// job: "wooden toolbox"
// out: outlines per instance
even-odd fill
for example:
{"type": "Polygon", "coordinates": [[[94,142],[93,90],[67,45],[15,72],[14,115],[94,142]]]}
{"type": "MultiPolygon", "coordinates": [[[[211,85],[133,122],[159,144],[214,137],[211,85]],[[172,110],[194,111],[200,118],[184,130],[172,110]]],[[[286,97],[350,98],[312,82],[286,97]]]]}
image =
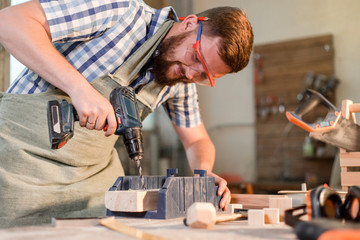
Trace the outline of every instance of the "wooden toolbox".
{"type": "MultiPolygon", "coordinates": [[[[340,156],[341,178],[341,186],[344,191],[348,191],[348,187],[355,185],[360,186],[360,152],[349,152],[344,149],[340,149],[340,156]]],[[[355,113],[360,111],[360,103],[356,104],[349,100],[343,100],[342,105],[342,116],[356,123],[355,113]]]]}

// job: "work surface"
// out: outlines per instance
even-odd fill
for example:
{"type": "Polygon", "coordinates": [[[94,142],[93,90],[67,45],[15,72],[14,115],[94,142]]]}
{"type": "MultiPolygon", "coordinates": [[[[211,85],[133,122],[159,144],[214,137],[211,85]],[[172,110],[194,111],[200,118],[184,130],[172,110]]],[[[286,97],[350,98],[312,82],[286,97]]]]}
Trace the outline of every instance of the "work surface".
{"type": "MultiPolygon", "coordinates": [[[[240,220],[229,222],[220,223],[216,225],[211,229],[195,229],[185,226],[182,218],[166,220],[143,219],[131,218],[117,218],[116,220],[129,226],[142,230],[147,233],[168,239],[204,239],[208,240],[215,239],[264,239],[297,239],[295,234],[291,228],[283,223],[277,224],[267,224],[261,227],[248,226],[247,220],[240,220]]],[[[23,240],[32,239],[41,240],[50,239],[54,240],[59,239],[85,240],[122,239],[135,239],[120,233],[116,232],[100,225],[96,226],[76,227],[77,226],[65,227],[54,227],[50,225],[20,227],[8,229],[0,229],[0,239],[5,240],[14,240],[19,239],[23,240]]]]}

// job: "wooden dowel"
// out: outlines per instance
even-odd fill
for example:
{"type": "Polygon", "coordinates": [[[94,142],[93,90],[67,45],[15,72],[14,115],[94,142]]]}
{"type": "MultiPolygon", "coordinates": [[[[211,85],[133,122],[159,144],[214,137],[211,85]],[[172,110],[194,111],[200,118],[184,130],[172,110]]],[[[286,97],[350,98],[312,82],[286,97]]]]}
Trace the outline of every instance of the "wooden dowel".
{"type": "Polygon", "coordinates": [[[349,107],[349,112],[355,112],[353,113],[360,112],[360,103],[355,103],[357,104],[350,104],[349,107]]]}
{"type": "Polygon", "coordinates": [[[216,217],[216,223],[218,223],[230,221],[236,220],[240,218],[244,218],[247,217],[247,213],[235,213],[233,214],[218,214],[216,217]]]}

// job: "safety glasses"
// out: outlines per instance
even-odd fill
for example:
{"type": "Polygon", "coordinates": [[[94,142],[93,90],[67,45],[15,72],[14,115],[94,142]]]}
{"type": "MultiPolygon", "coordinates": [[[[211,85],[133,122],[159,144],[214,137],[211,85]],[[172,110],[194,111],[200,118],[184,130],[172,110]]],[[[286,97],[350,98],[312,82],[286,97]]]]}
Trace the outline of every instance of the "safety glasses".
{"type": "MultiPolygon", "coordinates": [[[[203,73],[196,76],[193,79],[197,84],[202,85],[210,85],[212,88],[215,84],[216,80],[212,78],[209,68],[206,62],[201,53],[200,44],[202,29],[202,25],[201,21],[205,21],[208,19],[203,17],[198,17],[199,28],[198,31],[196,41],[193,45],[191,51],[189,51],[193,57],[191,55],[191,58],[193,58],[193,62],[197,64],[201,64],[203,73]]],[[[182,17],[178,20],[182,20],[186,19],[182,17]]]]}
{"type": "Polygon", "coordinates": [[[199,29],[197,34],[197,38],[195,44],[193,44],[193,48],[195,51],[197,55],[197,56],[201,63],[206,73],[207,77],[207,79],[204,79],[198,82],[197,83],[201,85],[208,85],[210,84],[212,88],[215,84],[215,79],[213,80],[209,71],[209,69],[205,61],[200,52],[200,42],[202,30],[202,25],[200,21],[199,23],[199,29]]]}

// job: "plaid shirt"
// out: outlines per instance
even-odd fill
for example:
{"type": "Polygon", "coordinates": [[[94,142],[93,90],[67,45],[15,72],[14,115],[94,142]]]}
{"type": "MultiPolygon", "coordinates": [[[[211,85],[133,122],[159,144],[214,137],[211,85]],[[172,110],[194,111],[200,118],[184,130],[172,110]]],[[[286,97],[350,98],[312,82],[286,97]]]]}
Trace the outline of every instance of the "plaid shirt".
{"type": "MultiPolygon", "coordinates": [[[[150,7],[140,0],[104,0],[100,1],[78,0],[39,0],[42,6],[47,18],[51,33],[53,45],[89,82],[108,73],[114,73],[119,66],[149,38],[150,38],[171,13],[177,18],[171,6],[157,10],[150,7]]],[[[158,98],[155,107],[163,105],[173,123],[181,127],[191,127],[199,125],[201,121],[198,103],[198,97],[195,84],[180,84],[170,87],[165,87],[158,98]]],[[[26,68],[8,89],[9,93],[28,94],[50,91],[55,88],[37,74],[26,68]]],[[[134,82],[134,87],[152,81],[154,77],[149,69],[145,69],[134,82]]]]}

